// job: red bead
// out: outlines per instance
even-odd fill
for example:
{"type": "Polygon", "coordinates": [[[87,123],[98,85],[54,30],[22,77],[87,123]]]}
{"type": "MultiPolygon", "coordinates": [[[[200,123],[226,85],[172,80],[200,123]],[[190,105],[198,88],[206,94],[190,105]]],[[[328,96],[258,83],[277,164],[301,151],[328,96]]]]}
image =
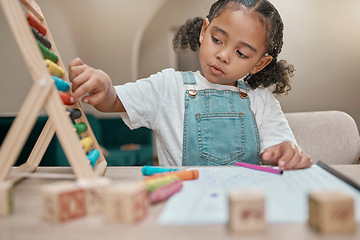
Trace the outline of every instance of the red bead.
{"type": "Polygon", "coordinates": [[[72,96],[69,94],[63,92],[59,92],[60,96],[62,100],[65,105],[73,105],[75,102],[72,96]]]}
{"type": "Polygon", "coordinates": [[[30,26],[31,26],[38,30],[38,32],[42,34],[44,36],[46,35],[47,31],[45,27],[36,19],[35,18],[34,16],[29,13],[26,13],[26,16],[30,26]]]}

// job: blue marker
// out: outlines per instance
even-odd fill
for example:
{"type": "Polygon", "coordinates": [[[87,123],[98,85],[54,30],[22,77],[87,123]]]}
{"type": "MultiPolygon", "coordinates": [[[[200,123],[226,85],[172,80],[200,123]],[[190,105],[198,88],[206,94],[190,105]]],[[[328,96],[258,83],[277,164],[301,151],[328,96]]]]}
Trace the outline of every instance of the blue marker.
{"type": "Polygon", "coordinates": [[[92,167],[94,167],[100,155],[100,152],[96,149],[95,149],[91,151],[87,156],[88,159],[91,163],[92,167]]]}
{"type": "Polygon", "coordinates": [[[178,171],[178,169],[171,168],[167,168],[151,166],[145,166],[147,165],[143,166],[142,170],[142,174],[148,176],[158,173],[169,172],[174,171],[178,171]]]}

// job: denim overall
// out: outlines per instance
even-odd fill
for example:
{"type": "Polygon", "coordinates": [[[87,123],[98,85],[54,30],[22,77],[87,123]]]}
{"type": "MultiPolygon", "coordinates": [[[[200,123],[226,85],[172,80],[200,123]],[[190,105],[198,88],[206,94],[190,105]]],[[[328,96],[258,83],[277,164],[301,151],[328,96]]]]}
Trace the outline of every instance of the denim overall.
{"type": "Polygon", "coordinates": [[[260,151],[259,136],[254,114],[251,109],[250,100],[247,94],[249,87],[242,81],[238,81],[239,92],[227,90],[221,91],[212,89],[200,90],[195,90],[196,82],[192,72],[182,72],[184,84],[187,88],[185,96],[184,132],[183,137],[183,153],[182,166],[212,166],[233,165],[234,162],[243,162],[255,164],[260,164],[260,151]]]}

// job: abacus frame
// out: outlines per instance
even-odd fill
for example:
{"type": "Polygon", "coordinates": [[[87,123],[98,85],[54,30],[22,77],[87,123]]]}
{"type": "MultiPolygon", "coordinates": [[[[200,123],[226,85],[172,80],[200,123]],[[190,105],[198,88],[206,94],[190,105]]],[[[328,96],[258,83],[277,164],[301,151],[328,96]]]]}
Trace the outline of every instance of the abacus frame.
{"type": "Polygon", "coordinates": [[[10,28],[14,36],[18,46],[33,80],[33,84],[5,138],[0,149],[0,182],[9,181],[15,183],[21,180],[29,173],[35,172],[41,161],[55,132],[77,179],[88,179],[103,176],[106,170],[107,162],[79,102],[69,107],[78,109],[83,113],[80,118],[75,120],[76,123],[83,122],[88,126],[87,131],[82,134],[82,137],[90,136],[94,141],[91,149],[96,149],[100,151],[100,156],[93,170],[92,169],[76,133],[73,124],[59,95],[52,78],[47,68],[43,57],[29,26],[26,21],[25,14],[22,8],[21,4],[32,14],[36,17],[39,21],[47,30],[46,38],[52,43],[51,51],[59,57],[58,65],[65,71],[63,79],[69,83],[69,78],[59,53],[44,17],[40,8],[34,0],[0,0],[1,5],[10,28]],[[20,166],[12,168],[33,128],[41,110],[44,107],[49,117],[33,149],[26,162],[20,166]]]}

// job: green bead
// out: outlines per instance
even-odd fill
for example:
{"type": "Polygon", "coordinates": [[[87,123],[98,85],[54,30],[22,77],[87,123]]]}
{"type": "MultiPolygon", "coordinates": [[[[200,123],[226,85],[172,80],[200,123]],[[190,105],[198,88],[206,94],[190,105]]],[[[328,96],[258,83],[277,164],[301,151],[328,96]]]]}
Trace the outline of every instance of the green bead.
{"type": "Polygon", "coordinates": [[[55,63],[59,62],[58,61],[58,57],[52,52],[47,48],[38,40],[36,40],[41,51],[44,58],[44,59],[48,59],[55,63]]]}
{"type": "Polygon", "coordinates": [[[75,124],[74,126],[76,130],[78,135],[79,135],[85,132],[86,130],[87,132],[87,125],[85,123],[81,122],[82,123],[75,124]]]}

